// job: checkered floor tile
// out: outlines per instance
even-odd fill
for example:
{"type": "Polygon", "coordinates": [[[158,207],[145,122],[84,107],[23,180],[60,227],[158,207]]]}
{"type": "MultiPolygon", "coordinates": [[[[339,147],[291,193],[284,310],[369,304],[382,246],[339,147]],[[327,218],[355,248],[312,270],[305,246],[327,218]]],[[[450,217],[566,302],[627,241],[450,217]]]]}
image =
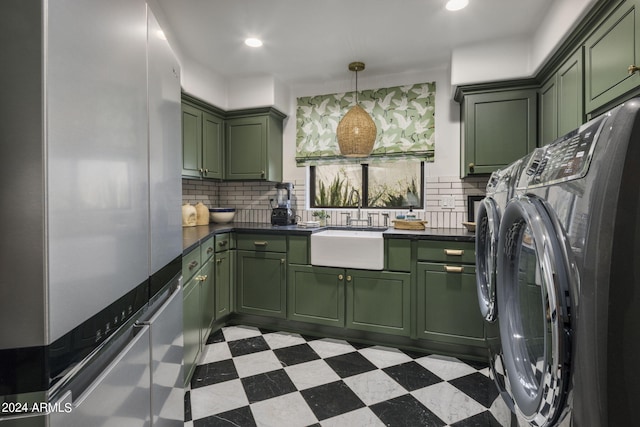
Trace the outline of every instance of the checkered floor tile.
{"type": "Polygon", "coordinates": [[[455,358],[404,351],[388,347],[370,346],[334,339],[323,339],[244,326],[224,327],[210,336],[185,397],[186,427],[223,426],[276,426],[280,427],[313,426],[407,426],[462,427],[511,426],[511,415],[499,396],[485,365],[462,361],[455,358]]]}

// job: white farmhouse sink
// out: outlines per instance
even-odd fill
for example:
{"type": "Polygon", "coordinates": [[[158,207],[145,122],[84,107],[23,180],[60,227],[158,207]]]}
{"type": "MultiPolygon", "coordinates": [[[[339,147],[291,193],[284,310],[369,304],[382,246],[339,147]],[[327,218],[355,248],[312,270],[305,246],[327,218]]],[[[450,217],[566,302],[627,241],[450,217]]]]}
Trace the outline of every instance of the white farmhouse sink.
{"type": "Polygon", "coordinates": [[[344,230],[327,230],[311,234],[311,265],[362,269],[377,270],[382,270],[384,266],[384,244],[382,231],[344,230]]]}

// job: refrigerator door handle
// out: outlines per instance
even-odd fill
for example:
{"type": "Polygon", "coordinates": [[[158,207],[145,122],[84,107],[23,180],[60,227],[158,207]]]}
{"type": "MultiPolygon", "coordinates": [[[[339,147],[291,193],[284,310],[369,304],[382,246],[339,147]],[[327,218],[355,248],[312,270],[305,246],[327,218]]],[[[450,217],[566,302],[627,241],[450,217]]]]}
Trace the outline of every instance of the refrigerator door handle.
{"type": "Polygon", "coordinates": [[[86,399],[97,387],[101,385],[104,380],[116,367],[121,361],[138,342],[138,341],[144,337],[148,339],[144,333],[149,329],[149,325],[139,324],[135,324],[132,328],[135,334],[118,354],[98,376],[82,391],[80,393],[77,398],[73,399],[73,405],[75,409],[82,404],[86,399]]]}

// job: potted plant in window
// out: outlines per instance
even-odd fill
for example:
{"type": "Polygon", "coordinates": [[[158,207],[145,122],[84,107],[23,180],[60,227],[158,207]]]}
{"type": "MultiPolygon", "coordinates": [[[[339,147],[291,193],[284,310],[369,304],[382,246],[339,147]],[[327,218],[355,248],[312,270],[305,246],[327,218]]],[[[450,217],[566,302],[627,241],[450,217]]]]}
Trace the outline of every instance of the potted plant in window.
{"type": "Polygon", "coordinates": [[[331,217],[330,216],[325,210],[317,210],[312,213],[312,216],[318,220],[320,224],[318,225],[322,226],[326,226],[326,219],[331,217]]]}

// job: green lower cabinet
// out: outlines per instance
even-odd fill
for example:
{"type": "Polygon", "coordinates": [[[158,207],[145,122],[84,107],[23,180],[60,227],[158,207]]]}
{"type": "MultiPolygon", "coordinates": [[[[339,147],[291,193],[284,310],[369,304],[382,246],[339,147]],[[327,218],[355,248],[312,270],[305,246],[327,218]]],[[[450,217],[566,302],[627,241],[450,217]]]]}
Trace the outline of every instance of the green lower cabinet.
{"type": "Polygon", "coordinates": [[[478,346],[484,346],[484,323],[479,309],[476,286],[475,265],[459,265],[419,262],[417,269],[417,319],[418,337],[440,342],[478,346]]]}
{"type": "Polygon", "coordinates": [[[231,258],[230,251],[226,251],[215,254],[215,320],[231,313],[231,258]]]}
{"type": "Polygon", "coordinates": [[[346,288],[346,327],[359,330],[406,336],[410,336],[410,274],[381,271],[346,270],[345,274],[346,288]]]}
{"type": "Polygon", "coordinates": [[[185,283],[183,298],[183,318],[184,360],[184,375],[185,385],[188,383],[195,367],[196,361],[200,351],[201,323],[200,298],[200,282],[196,277],[185,283]]]}
{"type": "Polygon", "coordinates": [[[209,259],[203,266],[196,278],[200,278],[201,282],[200,299],[201,325],[201,338],[204,342],[208,337],[212,323],[215,317],[215,275],[213,259],[209,259]]]}
{"type": "Polygon", "coordinates": [[[287,300],[288,308],[288,319],[325,325],[343,327],[345,323],[345,272],[343,268],[320,267],[305,265],[290,265],[288,272],[288,296],[287,300]]]}
{"type": "Polygon", "coordinates": [[[268,316],[282,318],[286,318],[286,253],[261,252],[238,250],[236,254],[237,258],[237,311],[241,313],[268,316]]]}

